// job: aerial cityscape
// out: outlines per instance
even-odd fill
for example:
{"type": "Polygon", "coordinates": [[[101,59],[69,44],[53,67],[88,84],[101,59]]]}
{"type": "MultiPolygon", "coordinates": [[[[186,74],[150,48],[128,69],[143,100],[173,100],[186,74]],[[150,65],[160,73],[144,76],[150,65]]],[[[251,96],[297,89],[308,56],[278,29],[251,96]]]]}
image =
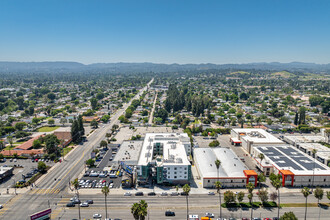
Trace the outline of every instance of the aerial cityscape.
{"type": "Polygon", "coordinates": [[[0,219],[29,220],[55,219],[154,220],[158,219],[203,220],[263,220],[330,219],[330,56],[329,1],[259,1],[255,0],[183,1],[105,1],[40,1],[5,0],[0,2],[0,125],[0,219]]]}

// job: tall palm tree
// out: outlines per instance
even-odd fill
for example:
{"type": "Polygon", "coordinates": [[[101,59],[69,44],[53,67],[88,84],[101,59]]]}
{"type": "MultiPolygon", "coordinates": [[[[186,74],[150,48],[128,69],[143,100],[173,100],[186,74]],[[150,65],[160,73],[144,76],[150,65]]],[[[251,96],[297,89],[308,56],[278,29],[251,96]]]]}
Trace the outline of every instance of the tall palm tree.
{"type": "MultiPolygon", "coordinates": [[[[78,178],[75,178],[77,179],[73,179],[75,180],[71,182],[72,185],[76,191],[76,193],[79,201],[79,185],[78,178]]],[[[80,220],[81,219],[80,208],[80,204],[78,204],[78,213],[79,217],[78,219],[80,220]]]]}
{"type": "Polygon", "coordinates": [[[215,162],[214,162],[217,169],[217,180],[215,184],[215,186],[217,189],[218,195],[219,193],[220,207],[220,218],[222,218],[221,202],[221,194],[220,190],[222,186],[221,187],[221,183],[219,179],[219,170],[221,163],[221,161],[217,159],[216,158],[215,162]]]}
{"type": "Polygon", "coordinates": [[[108,218],[107,207],[107,197],[110,191],[108,186],[104,186],[101,191],[104,195],[105,197],[105,204],[106,216],[106,220],[108,218]]]}
{"type": "Polygon", "coordinates": [[[7,140],[10,144],[9,153],[9,155],[11,155],[11,151],[10,151],[13,146],[13,137],[11,136],[7,136],[7,140]]]}
{"type": "Polygon", "coordinates": [[[139,210],[140,206],[139,203],[134,203],[131,208],[131,213],[132,213],[135,220],[139,220],[139,210]]]}
{"type": "Polygon", "coordinates": [[[316,158],[316,156],[317,150],[315,148],[312,150],[312,154],[314,158],[313,169],[312,184],[312,192],[314,188],[314,180],[315,166],[316,160],[315,162],[316,158]]]}
{"type": "Polygon", "coordinates": [[[275,187],[278,193],[278,205],[277,203],[278,207],[278,216],[277,216],[279,219],[280,209],[280,192],[279,190],[282,185],[280,180],[278,177],[276,180],[275,178],[272,182],[271,180],[272,187],[273,185],[274,189],[275,187]]]}
{"type": "Polygon", "coordinates": [[[307,214],[307,199],[310,194],[310,189],[308,187],[304,187],[301,191],[303,195],[306,199],[305,204],[305,215],[304,219],[306,220],[307,214]]]}
{"type": "Polygon", "coordinates": [[[253,212],[253,205],[252,201],[253,197],[253,190],[255,189],[255,185],[250,182],[246,185],[246,189],[247,188],[249,193],[248,196],[249,202],[251,206],[251,218],[252,220],[253,212]]]}
{"type": "Polygon", "coordinates": [[[145,216],[146,217],[148,213],[147,209],[148,207],[148,205],[145,200],[141,200],[140,203],[139,214],[140,220],[145,220],[145,216]]]}
{"type": "Polygon", "coordinates": [[[186,183],[183,187],[183,190],[186,196],[187,210],[187,220],[188,220],[189,216],[189,212],[188,199],[189,193],[191,189],[189,185],[187,184],[186,183]]]}
{"type": "Polygon", "coordinates": [[[221,201],[221,190],[220,192],[222,185],[220,181],[216,181],[215,183],[215,187],[217,190],[217,192],[219,195],[220,211],[219,215],[220,213],[220,220],[222,218],[222,214],[221,201]]]}

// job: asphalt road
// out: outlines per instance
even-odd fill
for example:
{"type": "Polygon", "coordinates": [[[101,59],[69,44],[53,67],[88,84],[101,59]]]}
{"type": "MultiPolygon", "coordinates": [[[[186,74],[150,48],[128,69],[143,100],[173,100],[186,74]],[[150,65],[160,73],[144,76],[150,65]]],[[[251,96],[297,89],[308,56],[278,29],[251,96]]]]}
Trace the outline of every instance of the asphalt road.
{"type": "MultiPolygon", "coordinates": [[[[110,131],[112,126],[119,123],[118,119],[132,102],[128,102],[111,117],[111,122],[96,130],[87,138],[87,142],[84,142],[83,145],[79,145],[74,151],[68,155],[64,161],[53,168],[53,170],[43,177],[42,181],[37,184],[37,188],[34,188],[26,193],[18,195],[11,200],[4,204],[4,208],[0,210],[0,219],[28,219],[28,216],[44,209],[51,205],[47,204],[56,204],[60,201],[61,197],[65,195],[65,188],[69,186],[69,182],[78,177],[79,173],[85,168],[84,163],[90,156],[93,147],[98,145],[105,137],[106,133],[110,131]]],[[[134,98],[139,98],[140,96],[147,88],[147,86],[142,89],[139,92],[134,98]]],[[[153,82],[153,78],[148,84],[149,85],[153,82]]]]}
{"type": "MultiPolygon", "coordinates": [[[[129,219],[133,219],[130,210],[132,204],[143,199],[148,203],[148,207],[149,219],[185,219],[186,213],[186,198],[183,196],[174,196],[160,197],[162,196],[150,197],[147,196],[139,197],[134,196],[128,197],[117,195],[110,195],[107,199],[109,217],[112,218],[129,219]],[[164,213],[167,209],[176,212],[176,217],[165,217],[164,213]]],[[[219,215],[218,196],[198,195],[193,195],[189,197],[189,214],[198,214],[200,217],[205,215],[206,212],[214,213],[217,218],[219,215]]],[[[87,219],[92,218],[93,213],[100,213],[104,219],[105,217],[104,196],[100,195],[85,195],[80,198],[82,202],[88,199],[93,199],[94,203],[89,206],[91,207],[81,208],[81,214],[82,218],[87,219]]],[[[67,208],[65,206],[69,199],[69,198],[64,198],[57,204],[58,208],[51,218],[56,219],[70,219],[77,218],[78,214],[78,207],[67,208]]],[[[232,217],[238,218],[245,217],[250,218],[251,214],[251,209],[228,209],[222,208],[223,217],[227,218],[232,217]]],[[[257,208],[253,210],[253,217],[260,217],[262,218],[277,217],[277,208],[269,209],[257,208]]],[[[305,208],[283,208],[279,211],[282,214],[289,211],[293,211],[299,219],[303,219],[305,208]]],[[[308,209],[307,219],[318,219],[320,209],[316,207],[308,209]]],[[[321,209],[320,219],[329,219],[329,215],[330,213],[328,209],[321,209]]],[[[287,200],[283,198],[285,202],[287,200]]]]}

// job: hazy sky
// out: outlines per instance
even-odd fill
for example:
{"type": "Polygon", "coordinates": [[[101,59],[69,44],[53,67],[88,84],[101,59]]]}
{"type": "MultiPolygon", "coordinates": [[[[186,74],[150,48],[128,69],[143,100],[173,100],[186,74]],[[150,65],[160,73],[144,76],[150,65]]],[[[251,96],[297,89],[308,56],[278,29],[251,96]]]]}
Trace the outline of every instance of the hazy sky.
{"type": "Polygon", "coordinates": [[[0,61],[76,61],[84,63],[105,62],[145,62],[168,63],[236,63],[259,62],[287,62],[296,61],[322,63],[330,63],[330,0],[217,0],[213,1],[203,0],[199,1],[189,0],[152,0],[148,1],[140,0],[38,0],[0,0],[0,61]]]}

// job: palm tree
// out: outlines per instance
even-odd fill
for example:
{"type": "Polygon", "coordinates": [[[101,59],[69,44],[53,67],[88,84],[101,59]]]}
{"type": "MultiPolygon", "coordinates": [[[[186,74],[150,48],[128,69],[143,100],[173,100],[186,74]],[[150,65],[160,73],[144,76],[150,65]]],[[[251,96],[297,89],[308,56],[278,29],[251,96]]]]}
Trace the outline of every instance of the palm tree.
{"type": "Polygon", "coordinates": [[[217,193],[219,194],[220,210],[220,214],[219,212],[220,216],[220,220],[222,218],[222,214],[221,201],[221,193],[220,188],[221,190],[222,185],[220,181],[216,181],[215,184],[215,188],[217,189],[217,193]]]}
{"type": "Polygon", "coordinates": [[[312,192],[314,188],[314,178],[315,166],[316,160],[315,162],[316,158],[316,156],[317,150],[315,148],[312,150],[312,154],[314,158],[313,169],[312,185],[312,192]]]}
{"type": "Polygon", "coordinates": [[[10,151],[13,146],[13,137],[11,136],[9,136],[8,135],[7,140],[10,144],[9,153],[9,155],[11,155],[11,151],[10,151]]]}
{"type": "MultiPolygon", "coordinates": [[[[71,182],[72,185],[76,191],[78,198],[79,201],[79,185],[78,178],[75,179],[75,180],[71,182]]],[[[78,210],[79,218],[78,219],[80,220],[81,219],[80,210],[80,204],[78,204],[78,210]]]]}
{"type": "MultiPolygon", "coordinates": [[[[262,164],[261,166],[263,160],[265,157],[263,153],[260,153],[258,156],[258,157],[260,160],[260,165],[262,168],[262,164]]],[[[263,173],[263,170],[262,171],[263,173]]]]}
{"type": "Polygon", "coordinates": [[[101,191],[104,195],[105,197],[105,204],[106,216],[106,220],[108,216],[107,209],[107,197],[110,191],[108,186],[104,186],[101,191]]]}
{"type": "Polygon", "coordinates": [[[132,213],[135,220],[144,220],[148,213],[147,211],[148,205],[145,201],[146,200],[142,200],[138,203],[134,203],[131,208],[131,213],[132,213]]]}
{"type": "Polygon", "coordinates": [[[187,210],[187,220],[189,218],[189,214],[188,199],[189,193],[191,189],[189,185],[187,184],[186,183],[183,187],[183,190],[186,196],[187,210]]]}
{"type": "Polygon", "coordinates": [[[146,200],[141,200],[140,203],[139,214],[140,220],[145,220],[145,216],[146,217],[148,213],[147,211],[148,205],[145,201],[146,200]]]}
{"type": "Polygon", "coordinates": [[[310,194],[310,189],[308,187],[304,187],[301,191],[303,195],[306,199],[305,204],[305,215],[304,219],[306,220],[307,214],[307,199],[310,194]]]}
{"type": "Polygon", "coordinates": [[[140,206],[139,203],[134,203],[131,208],[131,213],[132,213],[135,220],[138,220],[139,218],[139,210],[140,206]]]}
{"type": "Polygon", "coordinates": [[[278,177],[276,180],[275,178],[272,182],[271,180],[271,183],[274,188],[276,188],[278,195],[278,205],[277,203],[278,207],[278,217],[279,219],[280,209],[280,193],[279,189],[282,185],[280,180],[278,177]]]}
{"type": "Polygon", "coordinates": [[[251,205],[251,218],[252,220],[253,212],[253,205],[252,201],[253,197],[253,190],[255,189],[255,185],[250,182],[246,185],[246,189],[247,188],[249,193],[248,196],[249,202],[251,205]]]}

